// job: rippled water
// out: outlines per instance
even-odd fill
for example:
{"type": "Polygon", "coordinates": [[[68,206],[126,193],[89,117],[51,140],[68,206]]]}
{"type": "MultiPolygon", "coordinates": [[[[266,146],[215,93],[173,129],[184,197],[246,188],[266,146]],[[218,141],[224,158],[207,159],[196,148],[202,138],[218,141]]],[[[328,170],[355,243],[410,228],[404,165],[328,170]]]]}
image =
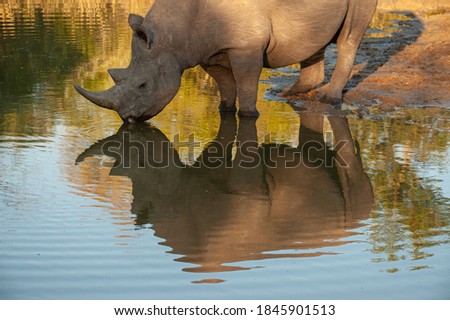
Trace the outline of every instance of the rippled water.
{"type": "MultiPolygon", "coordinates": [[[[257,122],[236,120],[232,117],[221,118],[216,110],[219,100],[213,81],[198,69],[186,71],[178,97],[159,115],[145,126],[123,126],[116,115],[93,106],[75,93],[72,84],[78,83],[91,89],[103,89],[112,84],[106,72],[109,67],[125,67],[129,60],[130,32],[127,23],[128,11],[144,14],[152,1],[33,1],[10,1],[0,4],[0,297],[8,299],[142,299],[261,299],[349,298],[393,299],[450,298],[450,172],[450,114],[448,109],[436,108],[399,109],[390,113],[373,106],[363,118],[351,105],[341,113],[317,113],[306,107],[295,110],[286,103],[265,100],[267,81],[262,81],[258,105],[261,115],[257,122]],[[154,168],[157,161],[167,161],[163,168],[154,168]],[[105,155],[105,145],[113,148],[105,155]],[[199,143],[194,149],[189,141],[199,143]]],[[[274,72],[264,72],[262,80],[267,80],[274,72]]]]}

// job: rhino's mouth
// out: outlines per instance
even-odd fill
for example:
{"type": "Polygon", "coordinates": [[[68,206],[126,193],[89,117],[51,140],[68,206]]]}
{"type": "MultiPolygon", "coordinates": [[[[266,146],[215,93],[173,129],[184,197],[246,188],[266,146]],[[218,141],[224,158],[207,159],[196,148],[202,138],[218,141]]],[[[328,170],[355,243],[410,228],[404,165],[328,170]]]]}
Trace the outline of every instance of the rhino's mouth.
{"type": "Polygon", "coordinates": [[[134,117],[135,116],[122,117],[122,120],[126,123],[134,124],[135,123],[144,122],[152,118],[152,116],[142,115],[144,116],[134,117]]]}
{"type": "Polygon", "coordinates": [[[136,107],[136,104],[133,104],[130,106],[119,108],[118,108],[117,112],[119,116],[120,116],[124,123],[129,123],[131,124],[143,122],[150,119],[155,115],[150,112],[143,111],[147,109],[141,109],[136,107]]]}

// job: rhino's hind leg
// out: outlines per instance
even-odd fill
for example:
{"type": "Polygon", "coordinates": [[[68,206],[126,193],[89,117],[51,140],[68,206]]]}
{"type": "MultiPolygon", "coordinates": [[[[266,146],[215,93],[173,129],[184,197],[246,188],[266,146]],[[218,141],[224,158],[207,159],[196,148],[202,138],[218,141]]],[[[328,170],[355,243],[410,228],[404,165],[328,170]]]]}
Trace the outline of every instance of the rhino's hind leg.
{"type": "Polygon", "coordinates": [[[311,90],[315,87],[320,84],[324,81],[324,58],[325,48],[323,48],[307,60],[301,62],[301,71],[300,76],[296,82],[293,86],[284,90],[281,94],[284,96],[292,96],[309,92],[311,90]]]}
{"type": "Polygon", "coordinates": [[[222,66],[217,65],[213,66],[202,65],[202,67],[216,82],[218,86],[220,93],[221,97],[221,101],[218,109],[222,112],[237,112],[236,103],[237,91],[236,86],[236,82],[230,69],[222,66]]]}
{"type": "Polygon", "coordinates": [[[342,91],[347,83],[353,67],[357,51],[367,28],[373,16],[376,5],[368,6],[366,2],[362,3],[354,1],[350,1],[350,8],[342,29],[338,36],[337,42],[338,56],[336,66],[329,84],[328,84],[318,90],[324,94],[320,100],[322,102],[334,105],[338,105],[342,103],[342,91]],[[373,10],[367,10],[367,8],[373,8],[373,10]]]}
{"type": "Polygon", "coordinates": [[[342,92],[349,78],[351,72],[358,47],[361,40],[358,36],[358,38],[351,38],[343,40],[342,39],[341,44],[338,40],[338,57],[335,69],[330,82],[317,90],[324,94],[320,99],[321,102],[333,105],[340,105],[342,102],[342,92]]]}

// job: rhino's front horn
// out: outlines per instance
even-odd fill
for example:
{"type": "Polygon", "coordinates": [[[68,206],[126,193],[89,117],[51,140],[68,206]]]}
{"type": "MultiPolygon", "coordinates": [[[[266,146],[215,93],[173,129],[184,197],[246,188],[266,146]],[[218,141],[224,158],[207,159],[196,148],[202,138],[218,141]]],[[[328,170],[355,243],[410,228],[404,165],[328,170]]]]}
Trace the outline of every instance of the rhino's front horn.
{"type": "Polygon", "coordinates": [[[118,104],[119,106],[118,100],[119,102],[118,95],[118,90],[116,86],[104,91],[98,92],[93,92],[86,90],[78,85],[74,85],[75,89],[83,96],[90,101],[99,106],[108,109],[113,110],[117,110],[118,104]]]}

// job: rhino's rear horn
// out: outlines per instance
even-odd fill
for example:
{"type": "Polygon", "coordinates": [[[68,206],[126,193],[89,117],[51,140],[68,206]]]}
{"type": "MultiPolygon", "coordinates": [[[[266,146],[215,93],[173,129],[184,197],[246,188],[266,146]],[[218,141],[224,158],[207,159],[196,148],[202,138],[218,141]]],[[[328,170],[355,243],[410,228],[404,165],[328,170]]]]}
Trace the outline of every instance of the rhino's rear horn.
{"type": "Polygon", "coordinates": [[[128,71],[127,69],[119,68],[111,68],[113,69],[109,69],[108,72],[115,83],[118,84],[121,82],[125,81],[128,77],[128,71]]]}

